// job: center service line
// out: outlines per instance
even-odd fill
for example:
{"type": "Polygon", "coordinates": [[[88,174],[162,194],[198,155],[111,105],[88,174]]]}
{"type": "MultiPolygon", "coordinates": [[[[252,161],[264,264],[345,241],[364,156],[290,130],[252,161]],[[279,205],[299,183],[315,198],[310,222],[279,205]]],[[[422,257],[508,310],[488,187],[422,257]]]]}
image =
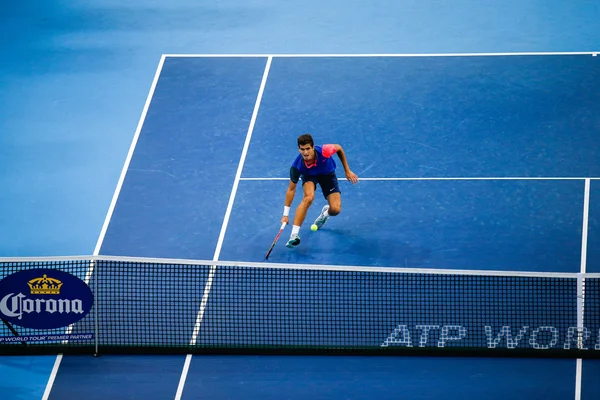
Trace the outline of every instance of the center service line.
{"type": "MultiPolygon", "coordinates": [[[[582,230],[582,238],[581,259],[580,274],[586,274],[587,254],[587,242],[588,236],[589,214],[590,182],[590,178],[585,180],[584,195],[583,217],[582,230]]],[[[578,297],[577,312],[578,326],[580,338],[579,343],[581,348],[583,347],[584,329],[583,325],[585,293],[585,281],[583,277],[578,280],[578,297]]],[[[582,359],[578,358],[576,363],[575,400],[581,400],[582,372],[582,359]]]]}

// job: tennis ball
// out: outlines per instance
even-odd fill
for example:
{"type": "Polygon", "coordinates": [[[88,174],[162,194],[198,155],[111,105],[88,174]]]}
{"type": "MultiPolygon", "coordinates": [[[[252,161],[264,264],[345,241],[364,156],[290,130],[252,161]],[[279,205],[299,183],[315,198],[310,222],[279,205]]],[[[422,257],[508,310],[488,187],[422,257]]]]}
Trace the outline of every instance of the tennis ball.
{"type": "Polygon", "coordinates": [[[318,230],[318,228],[316,224],[314,224],[310,226],[311,230],[312,232],[313,230],[313,232],[318,230]]]}

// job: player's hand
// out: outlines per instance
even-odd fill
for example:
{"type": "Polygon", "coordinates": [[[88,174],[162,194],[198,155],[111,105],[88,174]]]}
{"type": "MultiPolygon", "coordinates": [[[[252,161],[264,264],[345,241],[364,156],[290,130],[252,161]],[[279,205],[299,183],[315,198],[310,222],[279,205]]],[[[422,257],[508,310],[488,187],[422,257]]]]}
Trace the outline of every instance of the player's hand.
{"type": "Polygon", "coordinates": [[[289,224],[289,217],[287,216],[283,216],[281,220],[281,223],[289,224]]]}
{"type": "Polygon", "coordinates": [[[346,179],[354,184],[356,184],[358,181],[359,180],[357,175],[355,174],[350,170],[349,170],[345,172],[346,176],[346,179]]]}

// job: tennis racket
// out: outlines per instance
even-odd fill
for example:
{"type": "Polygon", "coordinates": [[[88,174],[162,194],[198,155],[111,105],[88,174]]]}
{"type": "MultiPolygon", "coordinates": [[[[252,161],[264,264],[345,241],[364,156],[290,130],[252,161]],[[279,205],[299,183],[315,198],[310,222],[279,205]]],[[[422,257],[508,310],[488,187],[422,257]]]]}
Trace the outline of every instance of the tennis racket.
{"type": "Polygon", "coordinates": [[[286,223],[282,223],[282,224],[279,231],[276,236],[267,253],[266,254],[265,259],[268,260],[268,258],[270,255],[277,242],[286,225],[286,223]]]}

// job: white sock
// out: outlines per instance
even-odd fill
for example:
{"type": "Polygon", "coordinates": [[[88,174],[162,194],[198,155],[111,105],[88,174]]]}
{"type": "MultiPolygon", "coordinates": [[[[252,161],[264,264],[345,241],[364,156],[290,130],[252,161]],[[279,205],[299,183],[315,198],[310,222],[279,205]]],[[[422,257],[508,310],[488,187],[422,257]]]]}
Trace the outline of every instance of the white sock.
{"type": "Polygon", "coordinates": [[[300,229],[300,226],[294,225],[293,224],[291,235],[298,234],[300,229]]]}

